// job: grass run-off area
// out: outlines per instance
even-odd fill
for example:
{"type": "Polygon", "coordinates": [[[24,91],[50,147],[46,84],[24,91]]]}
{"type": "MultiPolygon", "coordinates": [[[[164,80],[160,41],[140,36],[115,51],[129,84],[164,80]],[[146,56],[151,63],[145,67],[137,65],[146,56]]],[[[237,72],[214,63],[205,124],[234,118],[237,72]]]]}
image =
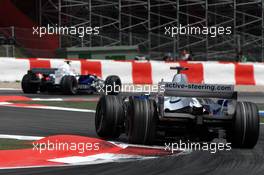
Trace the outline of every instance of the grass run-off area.
{"type": "Polygon", "coordinates": [[[28,141],[13,139],[0,139],[0,150],[11,150],[20,149],[33,148],[32,143],[34,141],[28,141]]]}

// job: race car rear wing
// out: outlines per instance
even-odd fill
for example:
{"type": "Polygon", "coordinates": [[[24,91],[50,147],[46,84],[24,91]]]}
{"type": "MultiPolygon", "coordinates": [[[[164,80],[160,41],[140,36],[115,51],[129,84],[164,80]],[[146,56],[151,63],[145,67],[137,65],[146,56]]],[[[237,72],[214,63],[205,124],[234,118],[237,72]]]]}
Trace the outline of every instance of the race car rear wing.
{"type": "Polygon", "coordinates": [[[55,74],[55,71],[58,69],[56,68],[32,68],[32,69],[28,71],[28,73],[41,74],[49,75],[50,74],[55,74]]]}
{"type": "Polygon", "coordinates": [[[177,70],[177,74],[179,74],[183,71],[189,70],[189,68],[176,66],[177,67],[170,67],[171,70],[177,70]]]}
{"type": "Polygon", "coordinates": [[[164,90],[164,95],[167,96],[186,97],[208,98],[213,98],[232,99],[237,99],[237,92],[234,91],[234,86],[232,85],[209,84],[180,84],[173,82],[162,82],[160,85],[160,89],[164,90]]]}

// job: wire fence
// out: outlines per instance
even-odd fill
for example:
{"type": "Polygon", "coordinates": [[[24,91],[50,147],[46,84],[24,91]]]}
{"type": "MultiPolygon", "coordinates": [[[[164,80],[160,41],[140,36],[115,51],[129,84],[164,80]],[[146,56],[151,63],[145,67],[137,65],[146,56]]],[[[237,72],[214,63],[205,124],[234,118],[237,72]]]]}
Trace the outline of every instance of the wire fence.
{"type": "MultiPolygon", "coordinates": [[[[142,54],[148,55],[149,58],[159,60],[169,53],[175,58],[179,58],[181,51],[185,49],[192,53],[193,60],[206,60],[237,61],[242,55],[247,58],[247,61],[255,61],[264,62],[264,52],[263,43],[264,39],[256,40],[251,36],[237,33],[237,37],[231,36],[223,36],[214,38],[210,38],[201,42],[195,42],[195,38],[191,37],[181,36],[178,39],[165,37],[157,37],[158,33],[128,33],[123,32],[121,33],[105,33],[95,36],[85,36],[85,39],[68,35],[56,36],[58,37],[62,47],[88,47],[103,46],[138,45],[142,54]],[[107,42],[106,38],[114,38],[114,36],[121,39],[116,39],[116,42],[111,41],[107,42]],[[152,49],[153,50],[148,50],[150,44],[152,49]],[[158,48],[152,47],[156,45],[160,46],[158,48]],[[241,45],[240,51],[237,47],[241,45]],[[210,47],[205,47],[207,43],[210,47]],[[130,36],[134,36],[132,38],[128,39],[130,36]],[[190,43],[196,43],[191,46],[190,43]]],[[[56,58],[60,57],[55,53],[58,47],[48,47],[52,44],[54,46],[59,45],[57,40],[53,40],[49,37],[40,38],[32,35],[33,30],[29,28],[0,27],[0,36],[4,36],[6,38],[13,38],[15,41],[15,45],[2,44],[0,47],[0,57],[8,56],[21,57],[33,57],[56,58]]]]}

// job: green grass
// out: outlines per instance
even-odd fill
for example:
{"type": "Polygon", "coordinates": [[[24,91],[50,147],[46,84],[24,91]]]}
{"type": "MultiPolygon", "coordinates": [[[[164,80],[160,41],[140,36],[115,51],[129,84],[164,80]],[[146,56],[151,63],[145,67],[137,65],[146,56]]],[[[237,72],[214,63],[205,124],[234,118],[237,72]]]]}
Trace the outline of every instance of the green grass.
{"type": "Polygon", "coordinates": [[[22,102],[16,101],[12,103],[19,103],[34,104],[38,104],[47,106],[51,106],[62,107],[71,108],[86,109],[95,110],[96,108],[97,102],[82,102],[84,101],[80,102],[76,101],[72,102],[64,101],[36,101],[22,102]]]}
{"type": "Polygon", "coordinates": [[[15,139],[0,139],[0,150],[12,150],[21,149],[32,148],[32,143],[30,143],[34,141],[15,140],[17,139],[15,139]]]}
{"type": "Polygon", "coordinates": [[[264,104],[257,104],[257,105],[260,111],[261,109],[263,112],[264,108],[264,104]]]}

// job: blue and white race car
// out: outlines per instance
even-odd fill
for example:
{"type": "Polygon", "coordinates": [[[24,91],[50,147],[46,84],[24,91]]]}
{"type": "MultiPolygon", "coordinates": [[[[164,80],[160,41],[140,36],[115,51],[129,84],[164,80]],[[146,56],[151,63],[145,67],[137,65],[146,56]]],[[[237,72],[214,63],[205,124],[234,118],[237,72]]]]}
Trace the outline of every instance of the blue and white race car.
{"type": "Polygon", "coordinates": [[[22,89],[24,93],[28,93],[47,92],[61,92],[68,95],[74,95],[81,92],[85,92],[90,94],[95,93],[102,93],[114,95],[118,94],[120,92],[122,84],[120,78],[114,75],[108,77],[104,80],[100,79],[98,76],[89,74],[85,75],[78,75],[72,70],[64,66],[60,68],[53,68],[49,69],[45,68],[34,68],[28,71],[24,76],[21,83],[22,89]]]}
{"type": "Polygon", "coordinates": [[[259,117],[258,108],[256,104],[249,102],[245,102],[237,101],[237,92],[234,91],[234,86],[230,85],[210,84],[193,84],[188,82],[188,77],[184,74],[180,74],[181,70],[187,70],[186,68],[178,67],[173,67],[170,69],[176,69],[177,73],[171,82],[160,81],[159,91],[150,95],[140,94],[134,94],[125,96],[121,94],[117,96],[109,95],[105,95],[101,97],[97,105],[95,120],[95,126],[98,136],[109,139],[118,138],[122,133],[126,133],[128,137],[128,142],[134,144],[153,144],[158,140],[162,140],[168,138],[174,138],[187,139],[191,141],[211,141],[215,138],[226,139],[228,143],[232,143],[232,147],[247,148],[252,148],[257,144],[259,133],[259,117]]]}

